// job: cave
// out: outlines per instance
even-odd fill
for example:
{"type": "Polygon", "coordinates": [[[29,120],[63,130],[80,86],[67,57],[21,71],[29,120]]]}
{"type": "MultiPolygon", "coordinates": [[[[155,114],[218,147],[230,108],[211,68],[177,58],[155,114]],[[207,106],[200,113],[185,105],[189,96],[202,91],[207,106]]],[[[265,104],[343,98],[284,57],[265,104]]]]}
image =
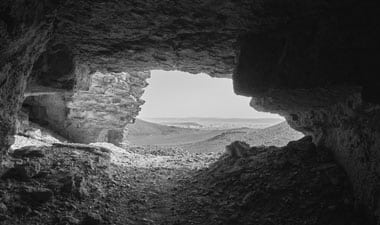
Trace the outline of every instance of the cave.
{"type": "Polygon", "coordinates": [[[255,111],[249,104],[250,98],[244,96],[236,95],[233,90],[232,78],[213,78],[206,74],[193,74],[177,71],[152,70],[150,77],[146,80],[148,84],[141,98],[145,103],[140,106],[141,110],[133,123],[126,125],[125,129],[124,144],[149,147],[150,146],[178,148],[185,152],[196,152],[203,153],[224,151],[224,147],[234,141],[241,141],[253,146],[265,145],[283,147],[290,141],[301,139],[303,135],[290,127],[280,115],[255,111]]]}
{"type": "MultiPolygon", "coordinates": [[[[317,0],[277,1],[268,0],[176,1],[134,1],[108,1],[2,0],[0,5],[0,174],[7,179],[16,171],[19,176],[20,169],[9,150],[22,123],[20,118],[26,110],[33,121],[40,121],[73,142],[89,143],[103,141],[118,145],[124,137],[124,126],[134,121],[143,103],[141,98],[150,70],[178,70],[193,73],[206,73],[213,77],[233,78],[235,94],[251,97],[251,106],[257,110],[279,114],[284,117],[290,126],[306,136],[298,142],[291,142],[279,152],[301,149],[313,149],[315,153],[299,152],[303,156],[316,159],[322,155],[329,155],[342,171],[348,183],[343,192],[352,192],[353,210],[367,219],[353,224],[379,224],[380,112],[380,84],[378,76],[380,6],[379,2],[350,0],[334,1],[317,0]]],[[[232,158],[264,154],[274,164],[273,155],[280,154],[270,147],[258,148],[252,146],[251,153],[243,153],[250,147],[240,143],[236,143],[227,148],[232,158]],[[235,151],[236,147],[245,151],[235,151]]],[[[20,198],[39,206],[54,195],[51,189],[41,188],[33,192],[29,186],[21,191],[20,198]]],[[[84,180],[73,175],[64,190],[79,187],[75,192],[81,199],[84,194],[82,187],[84,180]]],[[[82,224],[101,224],[95,215],[85,215],[82,224]]],[[[62,144],[51,152],[61,157],[65,157],[60,149],[74,146],[62,144]]],[[[33,163],[26,160],[28,167],[24,175],[37,170],[33,163]]],[[[97,147],[94,154],[98,157],[104,155],[104,147],[97,147]]],[[[315,164],[305,159],[291,165],[315,164]]],[[[89,152],[89,145],[82,144],[75,147],[89,152]]],[[[330,221],[309,222],[309,224],[335,224],[330,221]]],[[[0,215],[7,212],[5,204],[0,204],[0,215]]],[[[153,224],[150,219],[136,224],[153,224]]],[[[42,213],[28,209],[28,215],[42,213]]],[[[229,223],[234,224],[239,216],[235,216],[229,223]]],[[[257,193],[247,199],[265,195],[257,193]]],[[[5,201],[6,195],[1,193],[0,198],[5,201]]],[[[24,210],[20,205],[15,212],[24,210]]],[[[239,212],[245,212],[251,208],[244,208],[239,212]]],[[[221,159],[227,166],[230,161],[221,159]]],[[[279,180],[282,175],[280,170],[277,175],[279,180]]],[[[277,224],[268,219],[267,224],[277,224]]],[[[303,224],[297,220],[292,224],[303,224]]],[[[71,224],[80,223],[71,220],[71,224]]]]}

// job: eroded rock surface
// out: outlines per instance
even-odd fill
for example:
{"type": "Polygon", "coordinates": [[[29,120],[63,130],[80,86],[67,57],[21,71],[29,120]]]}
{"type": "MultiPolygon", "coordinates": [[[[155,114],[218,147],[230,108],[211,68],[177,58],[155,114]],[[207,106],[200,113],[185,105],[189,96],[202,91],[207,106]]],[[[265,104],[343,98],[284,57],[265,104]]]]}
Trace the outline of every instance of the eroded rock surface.
{"type": "Polygon", "coordinates": [[[33,65],[43,51],[51,36],[54,10],[54,4],[48,2],[30,1],[28,6],[25,5],[25,1],[18,1],[16,2],[7,0],[0,3],[0,95],[0,148],[3,153],[13,142],[13,135],[15,132],[15,124],[16,116],[20,108],[20,104],[23,98],[23,92],[26,84],[26,80],[31,71],[33,65]]]}
{"type": "Polygon", "coordinates": [[[24,102],[24,110],[28,112],[30,119],[40,124],[47,126],[64,137],[70,140],[82,143],[101,142],[108,142],[116,144],[120,144],[123,140],[124,136],[124,129],[127,123],[131,123],[138,114],[140,106],[145,102],[139,98],[143,95],[143,89],[147,84],[145,80],[150,76],[149,72],[119,73],[108,73],[106,74],[98,72],[91,74],[86,68],[80,67],[77,71],[74,82],[75,85],[72,90],[49,92],[44,92],[44,89],[37,88],[32,85],[27,88],[27,95],[29,95],[24,102]]]}
{"type": "Polygon", "coordinates": [[[246,0],[196,1],[192,0],[172,1],[136,0],[92,1],[88,0],[68,1],[5,0],[0,2],[0,145],[2,154],[12,145],[17,114],[22,105],[28,75],[30,75],[28,90],[33,101],[32,108],[51,125],[73,134],[75,140],[98,139],[109,136],[108,140],[112,142],[121,138],[120,126],[104,127],[103,125],[128,122],[132,120],[140,103],[137,98],[125,107],[118,100],[105,108],[105,103],[115,97],[129,102],[130,98],[114,93],[110,97],[105,89],[86,85],[91,80],[98,83],[99,73],[103,73],[100,84],[115,88],[102,79],[118,79],[120,73],[137,74],[135,83],[143,83],[143,76],[139,72],[155,69],[180,70],[196,73],[205,72],[217,77],[229,77],[234,70],[233,79],[236,93],[253,97],[252,106],[267,111],[276,112],[286,117],[291,126],[313,137],[313,141],[322,149],[326,148],[334,152],[335,157],[348,174],[353,185],[358,206],[363,205],[374,219],[380,217],[379,210],[379,122],[380,84],[378,80],[379,36],[379,3],[375,1],[356,1],[352,0],[334,1],[316,0],[256,1],[246,0]],[[93,120],[102,125],[94,127],[93,120]],[[127,114],[117,110],[130,110],[127,114]],[[97,109],[95,114],[90,105],[97,109]]]}
{"type": "Polygon", "coordinates": [[[346,224],[357,225],[368,224],[364,216],[355,210],[352,192],[346,175],[327,152],[317,150],[309,136],[282,147],[252,147],[243,143],[232,143],[230,148],[245,154],[233,156],[221,153],[190,153],[162,148],[140,147],[145,150],[136,152],[128,147],[124,149],[108,143],[97,143],[93,146],[81,144],[71,144],[42,147],[45,152],[45,157],[22,160],[41,165],[40,173],[27,181],[21,181],[12,177],[3,178],[7,182],[0,182],[0,223],[12,225],[41,224],[91,224],[138,225],[215,224],[252,224],[265,225],[269,223],[292,225],[335,225],[346,224]],[[100,147],[108,150],[111,157],[106,158],[95,153],[100,147]]]}

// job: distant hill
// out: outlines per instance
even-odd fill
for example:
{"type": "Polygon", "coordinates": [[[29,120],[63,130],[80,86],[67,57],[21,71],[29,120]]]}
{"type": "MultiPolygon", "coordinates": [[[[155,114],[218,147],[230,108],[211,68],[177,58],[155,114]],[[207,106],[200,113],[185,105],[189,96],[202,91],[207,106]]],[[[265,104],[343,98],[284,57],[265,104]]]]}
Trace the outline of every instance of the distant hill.
{"type": "Polygon", "coordinates": [[[186,132],[184,133],[193,132],[195,131],[192,129],[176,127],[177,126],[171,126],[163,125],[146,121],[140,119],[136,119],[134,124],[129,124],[127,125],[128,133],[129,136],[140,136],[145,135],[143,136],[149,135],[147,136],[156,135],[165,135],[176,134],[186,132]]]}
{"type": "Polygon", "coordinates": [[[175,126],[170,126],[149,122],[140,119],[136,119],[135,123],[127,125],[128,133],[127,140],[130,144],[139,145],[175,145],[195,142],[200,140],[204,140],[211,137],[216,135],[221,132],[217,130],[203,130],[188,128],[183,128],[175,126]]]}
{"type": "Polygon", "coordinates": [[[146,120],[155,121],[168,121],[166,122],[173,121],[216,121],[221,122],[219,121],[230,122],[242,122],[261,123],[270,123],[281,122],[285,120],[281,118],[227,118],[207,117],[185,117],[181,118],[173,117],[168,117],[156,118],[152,117],[154,118],[145,118],[146,120]]]}
{"type": "Polygon", "coordinates": [[[145,119],[151,122],[167,125],[175,125],[183,127],[187,127],[180,124],[195,124],[200,125],[199,128],[202,129],[208,129],[213,130],[218,129],[222,130],[223,129],[229,129],[246,127],[249,128],[265,128],[284,121],[284,118],[215,118],[190,117],[186,118],[147,118],[145,119]]]}
{"type": "Polygon", "coordinates": [[[281,146],[286,145],[289,141],[301,138],[303,135],[289,127],[289,126],[285,121],[263,129],[241,128],[208,130],[187,128],[158,124],[137,119],[135,123],[127,126],[129,132],[127,139],[131,144],[140,145],[178,146],[190,152],[207,152],[224,151],[225,146],[236,140],[244,141],[251,145],[270,145],[281,146]]]}
{"type": "Polygon", "coordinates": [[[253,146],[267,145],[282,146],[286,145],[290,141],[302,138],[303,134],[294,130],[295,129],[290,128],[287,122],[283,122],[267,128],[262,129],[232,130],[227,130],[209,139],[197,142],[187,144],[180,146],[185,150],[192,152],[215,152],[224,151],[225,146],[236,140],[243,141],[253,146]]]}
{"type": "Polygon", "coordinates": [[[201,124],[193,122],[175,122],[171,123],[167,123],[164,125],[168,125],[175,126],[185,128],[203,128],[203,126],[201,124]]]}

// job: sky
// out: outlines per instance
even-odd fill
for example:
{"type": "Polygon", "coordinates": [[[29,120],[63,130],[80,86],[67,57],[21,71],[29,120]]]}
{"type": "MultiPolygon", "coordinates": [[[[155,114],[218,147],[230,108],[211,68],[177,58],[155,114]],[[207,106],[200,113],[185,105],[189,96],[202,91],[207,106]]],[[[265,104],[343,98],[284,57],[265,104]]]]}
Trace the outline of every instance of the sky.
{"type": "Polygon", "coordinates": [[[177,71],[159,71],[155,70],[151,72],[151,78],[147,80],[149,84],[145,89],[142,99],[146,101],[139,114],[138,118],[154,118],[177,117],[181,118],[186,117],[205,117],[228,118],[278,118],[278,115],[260,112],[258,112],[249,106],[250,98],[236,95],[233,91],[232,79],[220,78],[213,78],[205,74],[193,74],[177,71]]]}

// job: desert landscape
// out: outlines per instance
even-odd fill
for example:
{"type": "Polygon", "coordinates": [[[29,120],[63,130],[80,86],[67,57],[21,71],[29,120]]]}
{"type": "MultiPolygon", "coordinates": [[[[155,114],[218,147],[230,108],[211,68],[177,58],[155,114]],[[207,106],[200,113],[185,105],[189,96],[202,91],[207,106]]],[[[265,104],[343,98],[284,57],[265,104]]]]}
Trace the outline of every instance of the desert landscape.
{"type": "Polygon", "coordinates": [[[289,127],[287,123],[280,118],[246,119],[228,119],[206,118],[162,118],[153,120],[158,123],[148,122],[143,120],[137,119],[134,124],[127,125],[128,133],[127,139],[129,145],[151,146],[170,147],[176,147],[184,151],[201,153],[216,152],[223,152],[226,145],[236,140],[245,142],[252,146],[271,145],[280,147],[286,145],[289,141],[296,140],[302,137],[302,134],[289,127]],[[193,128],[187,128],[190,123],[193,128]]]}

